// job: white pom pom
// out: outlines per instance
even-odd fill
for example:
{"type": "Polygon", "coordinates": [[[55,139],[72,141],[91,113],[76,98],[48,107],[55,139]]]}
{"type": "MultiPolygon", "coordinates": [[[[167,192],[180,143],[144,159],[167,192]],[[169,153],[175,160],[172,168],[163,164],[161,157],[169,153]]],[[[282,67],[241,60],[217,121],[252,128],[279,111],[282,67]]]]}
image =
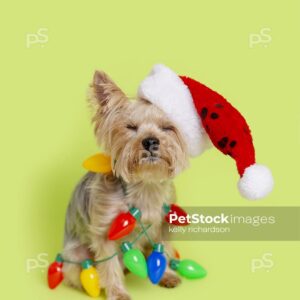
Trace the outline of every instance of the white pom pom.
{"type": "Polygon", "coordinates": [[[238,183],[238,188],[242,196],[250,200],[256,200],[260,199],[264,197],[272,191],[274,184],[273,178],[271,172],[265,165],[254,164],[245,169],[243,176],[240,179],[238,183]]]}

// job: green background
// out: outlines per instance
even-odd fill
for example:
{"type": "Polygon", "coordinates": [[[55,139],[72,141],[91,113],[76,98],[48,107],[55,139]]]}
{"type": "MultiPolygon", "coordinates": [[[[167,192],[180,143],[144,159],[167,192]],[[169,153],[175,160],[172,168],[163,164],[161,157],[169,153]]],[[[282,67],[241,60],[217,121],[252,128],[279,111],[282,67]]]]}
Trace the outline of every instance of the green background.
{"type": "MultiPolygon", "coordinates": [[[[238,178],[234,162],[213,149],[191,162],[191,167],[176,179],[179,203],[185,206],[239,206],[258,205],[262,206],[299,205],[300,106],[299,101],[299,1],[173,1],[95,1],[40,1],[12,1],[1,4],[1,25],[1,199],[1,299],[89,299],[85,294],[62,285],[54,291],[48,290],[45,279],[45,265],[38,255],[51,261],[61,249],[65,210],[73,187],[84,173],[81,164],[86,157],[98,151],[93,135],[85,97],[88,85],[96,68],[105,70],[130,95],[135,95],[139,83],[155,63],[163,63],[180,73],[196,78],[221,93],[244,114],[252,128],[258,160],[272,169],[276,182],[275,192],[261,202],[248,202],[240,197],[236,188],[238,178]],[[47,28],[48,43],[26,46],[27,35],[36,33],[41,28],[47,28]],[[250,46],[248,38],[264,29],[268,28],[271,41],[250,46]],[[37,268],[26,269],[29,263],[37,268]]],[[[242,299],[281,299],[289,295],[291,299],[299,298],[299,242],[177,242],[177,247],[183,257],[195,259],[210,272],[206,279],[195,281],[184,280],[181,286],[172,290],[163,289],[130,275],[125,280],[133,299],[242,299]],[[266,253],[272,253],[272,266],[251,271],[251,259],[260,259],[266,253]]]]}

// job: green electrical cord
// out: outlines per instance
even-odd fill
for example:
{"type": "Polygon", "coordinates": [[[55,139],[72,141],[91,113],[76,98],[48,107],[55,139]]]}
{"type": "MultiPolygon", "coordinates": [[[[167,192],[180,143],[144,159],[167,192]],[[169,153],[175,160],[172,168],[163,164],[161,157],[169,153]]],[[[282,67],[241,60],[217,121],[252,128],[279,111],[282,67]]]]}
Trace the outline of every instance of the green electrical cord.
{"type": "Polygon", "coordinates": [[[152,246],[153,247],[155,243],[154,242],[150,237],[147,232],[148,227],[147,229],[146,229],[143,224],[139,219],[138,222],[142,229],[142,231],[145,235],[147,238],[149,242],[152,246]]]}
{"type": "MultiPolygon", "coordinates": [[[[139,220],[140,227],[141,225],[142,231],[131,241],[131,245],[135,243],[145,234],[153,247],[154,243],[147,233],[147,231],[151,226],[151,224],[145,227],[139,220]]],[[[116,252],[110,256],[104,258],[100,260],[97,260],[93,262],[93,265],[96,265],[109,260],[111,259],[120,253],[122,252],[120,251],[118,251],[116,252]]],[[[81,262],[64,259],[62,256],[64,262],[72,264],[76,264],[81,265],[81,262]]]]}

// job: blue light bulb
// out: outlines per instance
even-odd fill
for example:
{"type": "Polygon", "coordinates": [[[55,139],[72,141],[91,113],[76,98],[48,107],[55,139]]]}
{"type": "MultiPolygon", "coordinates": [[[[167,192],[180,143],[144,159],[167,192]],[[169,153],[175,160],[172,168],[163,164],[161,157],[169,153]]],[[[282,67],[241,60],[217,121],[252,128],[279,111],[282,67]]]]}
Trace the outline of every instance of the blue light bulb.
{"type": "Polygon", "coordinates": [[[148,274],[150,281],[154,284],[158,284],[162,277],[165,271],[167,266],[167,262],[166,258],[163,253],[163,245],[161,244],[155,244],[152,252],[148,258],[147,261],[148,274]]]}

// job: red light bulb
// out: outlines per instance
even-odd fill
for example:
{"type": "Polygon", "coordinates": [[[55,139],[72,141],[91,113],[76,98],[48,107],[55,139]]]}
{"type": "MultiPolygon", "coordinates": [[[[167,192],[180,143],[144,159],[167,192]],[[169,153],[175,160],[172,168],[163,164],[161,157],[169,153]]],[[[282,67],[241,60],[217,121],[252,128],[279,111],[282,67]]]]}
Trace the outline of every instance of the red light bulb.
{"type": "Polygon", "coordinates": [[[171,204],[171,205],[164,204],[163,208],[166,214],[165,219],[167,223],[178,226],[185,226],[190,224],[187,221],[187,214],[182,208],[175,204],[171,204]],[[170,217],[171,213],[172,214],[178,215],[177,216],[176,220],[175,220],[171,222],[170,217]],[[184,222],[179,222],[178,218],[180,217],[184,217],[184,222]]]}
{"type": "Polygon", "coordinates": [[[62,273],[63,261],[62,256],[59,254],[58,254],[55,261],[48,267],[48,285],[50,289],[54,289],[55,288],[62,282],[63,278],[63,271],[62,273]]]}
{"type": "Polygon", "coordinates": [[[116,240],[121,238],[127,235],[132,232],[135,226],[137,218],[138,219],[140,219],[141,215],[141,213],[139,209],[135,208],[129,208],[131,209],[127,212],[120,213],[114,220],[112,224],[108,233],[108,239],[111,240],[116,240]]]}

